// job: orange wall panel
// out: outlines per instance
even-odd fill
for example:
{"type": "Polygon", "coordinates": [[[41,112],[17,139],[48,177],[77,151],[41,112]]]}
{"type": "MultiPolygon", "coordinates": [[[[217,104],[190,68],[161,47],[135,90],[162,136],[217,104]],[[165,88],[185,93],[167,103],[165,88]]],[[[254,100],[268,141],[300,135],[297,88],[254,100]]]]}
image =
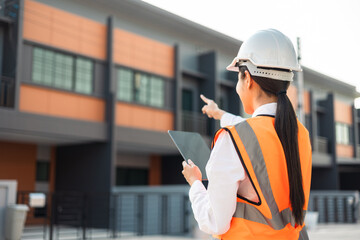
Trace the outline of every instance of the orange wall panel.
{"type": "MultiPolygon", "coordinates": [[[[295,111],[298,109],[298,91],[296,87],[292,85],[291,84],[287,91],[287,94],[292,104],[295,111]]],[[[305,114],[310,114],[310,94],[308,91],[304,91],[303,96],[303,101],[304,110],[305,114]]]]}
{"type": "Polygon", "coordinates": [[[140,36],[120,29],[114,29],[114,62],[119,64],[149,72],[161,75],[167,77],[172,78],[174,75],[174,47],[155,41],[151,39],[140,36]]]}
{"type": "Polygon", "coordinates": [[[349,105],[345,103],[335,100],[334,109],[335,107],[335,120],[336,122],[340,122],[352,125],[352,107],[349,105]]]}
{"type": "Polygon", "coordinates": [[[152,155],[151,157],[150,155],[150,159],[149,178],[149,185],[153,186],[156,185],[161,185],[161,157],[158,155],[152,155]]]}
{"type": "Polygon", "coordinates": [[[116,124],[128,127],[138,128],[151,130],[158,131],[162,131],[173,130],[173,125],[174,117],[172,112],[148,107],[124,103],[117,103],[116,110],[116,124]]]}
{"type": "Polygon", "coordinates": [[[287,91],[287,94],[292,104],[295,111],[297,110],[298,105],[297,88],[295,86],[291,85],[290,85],[287,91]]]}
{"type": "Polygon", "coordinates": [[[304,91],[303,100],[305,101],[303,102],[304,110],[305,114],[310,114],[311,109],[310,96],[310,95],[309,91],[304,91]]]}
{"type": "Polygon", "coordinates": [[[36,168],[37,146],[33,144],[12,143],[0,141],[0,151],[1,155],[0,160],[0,179],[13,179],[17,180],[18,184],[18,191],[35,191],[36,168]]]}
{"type": "Polygon", "coordinates": [[[102,24],[83,17],[78,16],[41,3],[30,0],[25,0],[24,9],[24,14],[23,35],[24,39],[37,42],[92,57],[105,60],[106,56],[106,26],[102,24]]]}
{"type": "Polygon", "coordinates": [[[22,84],[20,88],[20,100],[19,109],[22,111],[61,117],[71,118],[90,121],[103,122],[105,118],[105,104],[103,100],[96,98],[73,93],[63,92],[56,90],[52,90],[40,87],[27,85],[22,84]]]}
{"type": "Polygon", "coordinates": [[[338,157],[353,158],[354,154],[354,150],[352,145],[348,145],[338,144],[336,146],[336,153],[338,157]]]}

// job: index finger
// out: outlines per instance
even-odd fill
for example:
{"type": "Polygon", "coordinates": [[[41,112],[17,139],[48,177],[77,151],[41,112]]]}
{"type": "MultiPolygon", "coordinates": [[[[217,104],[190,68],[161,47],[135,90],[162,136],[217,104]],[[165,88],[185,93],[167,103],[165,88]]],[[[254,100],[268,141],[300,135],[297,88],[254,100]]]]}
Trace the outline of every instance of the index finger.
{"type": "Polygon", "coordinates": [[[210,101],[211,100],[207,98],[202,94],[201,93],[200,97],[204,102],[208,104],[210,101]]]}

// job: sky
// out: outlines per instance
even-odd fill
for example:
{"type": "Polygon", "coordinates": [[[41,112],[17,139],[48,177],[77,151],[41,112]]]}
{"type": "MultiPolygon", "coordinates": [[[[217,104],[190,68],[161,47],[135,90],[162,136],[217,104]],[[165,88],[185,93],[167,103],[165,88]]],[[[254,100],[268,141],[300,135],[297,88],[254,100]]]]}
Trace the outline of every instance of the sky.
{"type": "MultiPolygon", "coordinates": [[[[143,0],[146,2],[230,36],[243,41],[257,31],[262,29],[273,28],[278,29],[290,38],[296,48],[296,40],[299,36],[301,40],[301,64],[314,70],[354,86],[360,91],[360,76],[357,72],[360,67],[360,0],[354,0],[265,0],[150,0],[143,0]]],[[[356,107],[360,108],[360,97],[356,102],[356,107]]]]}

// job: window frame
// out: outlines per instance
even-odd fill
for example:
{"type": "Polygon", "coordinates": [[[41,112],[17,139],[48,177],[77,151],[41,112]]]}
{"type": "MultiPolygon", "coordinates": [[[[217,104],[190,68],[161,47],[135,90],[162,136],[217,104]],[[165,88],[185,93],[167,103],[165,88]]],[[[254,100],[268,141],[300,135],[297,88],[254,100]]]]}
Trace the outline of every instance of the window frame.
{"type": "Polygon", "coordinates": [[[155,108],[162,109],[162,110],[167,109],[166,102],[166,86],[168,78],[158,75],[141,71],[136,69],[126,67],[118,65],[116,68],[116,97],[117,101],[120,101],[133,104],[137,104],[143,106],[155,108]],[[131,95],[130,100],[122,99],[119,96],[119,83],[120,81],[119,74],[121,70],[130,71],[132,76],[131,81],[132,91],[131,95]],[[153,92],[151,89],[153,79],[160,80],[161,84],[162,92],[162,96],[161,105],[153,104],[153,100],[151,100],[153,92]],[[136,81],[141,81],[142,77],[146,77],[147,81],[145,92],[146,96],[144,102],[137,99],[137,91],[141,90],[141,86],[137,89],[136,85],[137,85],[136,81]],[[136,80],[136,76],[140,76],[140,80],[136,80]]]}
{"type": "Polygon", "coordinates": [[[351,145],[353,144],[350,134],[351,136],[351,125],[341,122],[336,122],[335,125],[336,143],[338,144],[347,145],[351,145]]]}
{"type": "Polygon", "coordinates": [[[79,94],[83,94],[88,96],[94,94],[95,90],[95,60],[88,57],[74,54],[68,52],[55,49],[40,45],[35,44],[31,44],[32,48],[31,50],[32,52],[31,59],[32,63],[31,67],[30,82],[34,84],[70,92],[79,94]],[[88,92],[82,91],[78,91],[76,87],[78,83],[77,73],[78,71],[77,63],[78,59],[82,59],[90,63],[90,70],[88,73],[90,76],[90,81],[91,90],[88,92]],[[70,86],[66,88],[67,82],[62,80],[61,84],[56,85],[56,75],[58,70],[55,69],[59,67],[56,62],[56,58],[57,56],[61,58],[61,62],[65,65],[67,65],[67,61],[71,58],[71,66],[66,70],[64,66],[60,66],[61,71],[64,76],[67,76],[68,71],[70,74],[70,86]],[[45,52],[51,52],[53,56],[51,61],[53,62],[51,72],[52,70],[50,83],[45,83],[44,77],[45,73],[44,74],[46,64],[45,57],[45,52]],[[34,80],[34,77],[39,73],[35,71],[35,66],[37,62],[39,64],[38,71],[40,68],[40,73],[39,80],[34,80]],[[35,52],[39,50],[41,51],[41,57],[36,62],[35,56],[35,52]]]}

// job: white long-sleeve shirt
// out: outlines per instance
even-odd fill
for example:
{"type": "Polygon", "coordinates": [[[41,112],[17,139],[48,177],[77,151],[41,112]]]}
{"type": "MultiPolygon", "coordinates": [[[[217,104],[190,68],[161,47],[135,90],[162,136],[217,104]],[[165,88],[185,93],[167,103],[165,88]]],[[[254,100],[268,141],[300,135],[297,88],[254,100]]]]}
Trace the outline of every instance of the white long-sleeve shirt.
{"type": "MultiPolygon", "coordinates": [[[[195,218],[198,223],[200,230],[206,233],[219,235],[227,232],[230,227],[230,222],[235,211],[236,207],[236,199],[238,190],[241,195],[251,200],[257,200],[257,196],[241,163],[231,139],[227,132],[223,132],[219,136],[217,141],[212,151],[206,167],[206,171],[209,182],[207,190],[200,181],[195,181],[192,185],[189,192],[189,196],[195,218]]],[[[252,117],[262,114],[275,116],[277,103],[269,103],[258,107],[253,113],[252,117]]],[[[226,113],[222,117],[220,123],[221,127],[234,125],[247,119],[227,113],[226,113]]]]}

